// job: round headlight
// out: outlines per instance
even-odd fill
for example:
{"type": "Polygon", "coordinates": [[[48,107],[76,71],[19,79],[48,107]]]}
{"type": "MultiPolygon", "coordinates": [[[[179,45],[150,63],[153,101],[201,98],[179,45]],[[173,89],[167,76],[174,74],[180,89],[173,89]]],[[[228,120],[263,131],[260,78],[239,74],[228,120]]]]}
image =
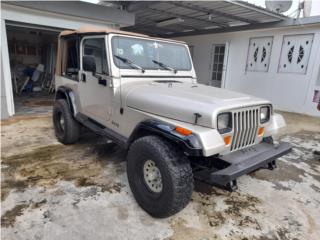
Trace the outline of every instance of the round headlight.
{"type": "Polygon", "coordinates": [[[260,110],[260,123],[264,123],[268,121],[269,121],[270,117],[270,107],[268,106],[263,106],[265,107],[261,107],[260,110]]]}
{"type": "Polygon", "coordinates": [[[217,127],[219,132],[221,133],[225,133],[231,131],[232,127],[232,120],[231,113],[221,113],[223,114],[219,114],[217,120],[217,127]]]}

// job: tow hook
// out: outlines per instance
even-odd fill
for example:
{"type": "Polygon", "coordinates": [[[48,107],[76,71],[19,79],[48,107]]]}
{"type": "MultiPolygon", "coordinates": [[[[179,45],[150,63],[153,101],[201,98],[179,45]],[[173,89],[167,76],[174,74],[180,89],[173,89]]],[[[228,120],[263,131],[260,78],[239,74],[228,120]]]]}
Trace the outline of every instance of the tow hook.
{"type": "Polygon", "coordinates": [[[238,181],[234,180],[226,184],[225,189],[226,190],[230,192],[233,192],[239,189],[238,188],[237,182],[238,181]]]}
{"type": "Polygon", "coordinates": [[[277,168],[276,161],[270,161],[272,162],[268,163],[268,169],[271,170],[275,170],[273,169],[277,168]]]}

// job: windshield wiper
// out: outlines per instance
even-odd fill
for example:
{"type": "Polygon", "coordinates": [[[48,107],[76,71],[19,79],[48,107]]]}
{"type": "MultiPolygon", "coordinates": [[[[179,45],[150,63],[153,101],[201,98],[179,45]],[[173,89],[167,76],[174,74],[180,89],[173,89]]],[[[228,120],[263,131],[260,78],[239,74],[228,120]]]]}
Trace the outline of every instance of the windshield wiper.
{"type": "Polygon", "coordinates": [[[177,73],[177,70],[168,66],[165,64],[161,62],[154,60],[152,60],[152,62],[167,70],[174,71],[172,72],[177,73]]]}
{"type": "Polygon", "coordinates": [[[126,58],[116,55],[114,55],[116,58],[120,60],[124,63],[130,66],[135,69],[141,70],[143,74],[145,71],[145,69],[140,66],[136,64],[130,60],[126,58]]]}

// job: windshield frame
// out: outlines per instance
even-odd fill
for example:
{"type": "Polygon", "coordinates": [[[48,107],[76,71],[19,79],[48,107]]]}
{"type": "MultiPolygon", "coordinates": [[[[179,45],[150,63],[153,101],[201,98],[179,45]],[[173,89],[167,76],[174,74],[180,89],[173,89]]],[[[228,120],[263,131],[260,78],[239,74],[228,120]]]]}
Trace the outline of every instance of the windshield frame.
{"type": "MultiPolygon", "coordinates": [[[[143,40],[147,41],[162,42],[168,44],[177,45],[185,48],[188,57],[189,65],[190,65],[188,69],[184,68],[177,68],[175,69],[179,72],[189,72],[193,71],[193,63],[188,45],[182,42],[174,41],[175,40],[170,41],[170,40],[156,38],[148,37],[142,37],[126,35],[118,34],[112,34],[109,39],[110,49],[111,54],[110,56],[110,60],[111,60],[113,65],[119,70],[131,71],[132,70],[137,71],[137,70],[141,72],[140,70],[131,68],[130,66],[120,66],[117,62],[116,57],[113,55],[115,54],[113,50],[113,39],[117,37],[131,39],[143,40]]],[[[153,68],[143,66],[143,67],[146,71],[155,72],[171,72],[173,73],[174,72],[163,68],[159,66],[158,67],[156,66],[153,68]]],[[[134,59],[129,59],[134,63],[134,59]]],[[[169,65],[169,67],[175,68],[173,67],[169,65]]]]}

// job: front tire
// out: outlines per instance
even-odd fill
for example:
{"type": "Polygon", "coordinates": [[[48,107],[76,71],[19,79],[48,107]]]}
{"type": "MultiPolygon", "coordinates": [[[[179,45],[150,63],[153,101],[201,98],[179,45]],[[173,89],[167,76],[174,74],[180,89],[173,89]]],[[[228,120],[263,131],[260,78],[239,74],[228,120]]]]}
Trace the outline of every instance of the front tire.
{"type": "Polygon", "coordinates": [[[141,207],[152,216],[161,218],[170,216],[180,211],[187,205],[190,200],[193,189],[193,179],[192,170],[189,162],[185,155],[170,143],[163,139],[157,136],[145,136],[135,141],[130,147],[127,158],[127,173],[130,187],[136,200],[141,207]]]}
{"type": "Polygon", "coordinates": [[[55,101],[55,102],[53,110],[53,123],[55,131],[55,134],[59,142],[63,143],[64,144],[70,144],[74,143],[79,139],[80,135],[80,125],[73,117],[70,110],[67,102],[63,99],[59,99],[55,101]]]}

